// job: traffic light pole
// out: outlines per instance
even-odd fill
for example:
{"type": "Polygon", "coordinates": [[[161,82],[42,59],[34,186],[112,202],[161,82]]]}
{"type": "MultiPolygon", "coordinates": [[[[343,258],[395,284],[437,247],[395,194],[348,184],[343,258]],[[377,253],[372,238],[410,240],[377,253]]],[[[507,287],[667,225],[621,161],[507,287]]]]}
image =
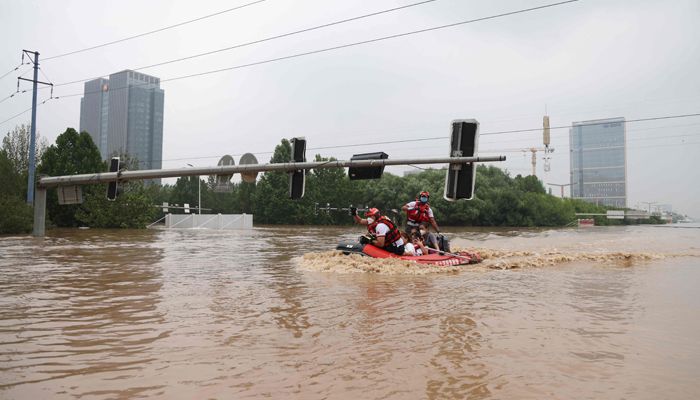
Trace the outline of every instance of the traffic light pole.
{"type": "Polygon", "coordinates": [[[204,167],[127,171],[74,175],[50,177],[45,177],[38,180],[38,185],[43,187],[58,186],[64,186],[113,182],[124,182],[134,180],[156,179],[204,175],[230,175],[234,173],[279,171],[291,171],[315,169],[323,169],[357,167],[372,167],[396,165],[425,164],[465,164],[485,162],[500,162],[506,160],[506,156],[479,156],[475,157],[453,157],[431,158],[397,159],[355,160],[342,161],[302,162],[234,165],[226,165],[211,167],[204,167]]]}
{"type": "Polygon", "coordinates": [[[37,177],[36,190],[38,199],[35,205],[34,232],[34,237],[44,237],[44,229],[46,205],[46,188],[53,186],[66,186],[112,182],[192,176],[207,175],[230,175],[234,173],[242,173],[276,171],[294,171],[314,169],[321,169],[355,167],[373,167],[393,165],[432,164],[448,164],[458,166],[462,164],[485,162],[500,162],[506,160],[506,156],[478,156],[476,157],[453,157],[431,158],[397,159],[354,160],[344,161],[300,162],[257,164],[231,165],[224,165],[213,167],[203,167],[157,170],[124,171],[51,177],[41,176],[37,177]]]}

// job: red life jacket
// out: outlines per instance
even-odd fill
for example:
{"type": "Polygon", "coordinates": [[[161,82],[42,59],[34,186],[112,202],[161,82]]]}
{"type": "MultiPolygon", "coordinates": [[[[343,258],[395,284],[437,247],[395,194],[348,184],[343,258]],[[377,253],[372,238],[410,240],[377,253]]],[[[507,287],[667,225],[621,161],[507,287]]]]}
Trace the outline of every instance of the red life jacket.
{"type": "Polygon", "coordinates": [[[429,212],[430,206],[429,202],[423,203],[419,199],[415,199],[415,206],[413,210],[407,210],[407,221],[408,221],[414,224],[419,224],[423,222],[430,222],[429,212]]]}
{"type": "Polygon", "coordinates": [[[381,217],[368,226],[368,233],[372,236],[376,236],[376,226],[381,223],[383,223],[389,227],[389,232],[385,236],[385,243],[384,248],[392,244],[397,241],[401,238],[401,234],[394,223],[391,220],[384,216],[381,217]]]}

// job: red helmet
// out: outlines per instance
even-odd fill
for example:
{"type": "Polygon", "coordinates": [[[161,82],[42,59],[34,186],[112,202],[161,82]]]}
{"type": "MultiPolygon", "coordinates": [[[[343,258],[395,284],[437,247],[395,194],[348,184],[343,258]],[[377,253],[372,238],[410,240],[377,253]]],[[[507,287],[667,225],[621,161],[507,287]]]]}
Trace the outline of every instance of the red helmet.
{"type": "Polygon", "coordinates": [[[367,212],[365,214],[366,217],[373,216],[380,217],[380,213],[378,209],[376,208],[372,208],[367,212]]]}
{"type": "Polygon", "coordinates": [[[429,198],[430,196],[428,191],[422,191],[419,196],[421,197],[424,196],[429,198]]]}

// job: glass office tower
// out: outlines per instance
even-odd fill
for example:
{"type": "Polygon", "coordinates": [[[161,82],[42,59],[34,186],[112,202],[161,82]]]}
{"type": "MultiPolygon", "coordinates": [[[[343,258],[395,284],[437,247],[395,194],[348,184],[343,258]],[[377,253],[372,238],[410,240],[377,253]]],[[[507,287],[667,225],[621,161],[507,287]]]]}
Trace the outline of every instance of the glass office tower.
{"type": "Polygon", "coordinates": [[[626,152],[626,126],[624,117],[611,119],[575,122],[570,129],[570,169],[571,197],[607,206],[627,207],[626,152]]]}
{"type": "MultiPolygon", "coordinates": [[[[164,99],[164,92],[160,87],[160,79],[155,77],[129,70],[125,70],[111,75],[108,79],[101,78],[85,83],[85,94],[81,102],[81,112],[80,129],[89,132],[99,149],[102,157],[106,159],[116,153],[126,153],[140,161],[140,169],[162,169],[162,162],[164,99]]],[[[155,180],[159,185],[161,180],[155,180]]]]}
{"type": "Polygon", "coordinates": [[[109,85],[109,80],[101,78],[84,83],[84,96],[81,100],[80,132],[86,131],[91,135],[94,142],[99,149],[103,160],[107,158],[107,151],[106,147],[107,135],[107,116],[109,104],[109,95],[108,91],[109,85]]]}

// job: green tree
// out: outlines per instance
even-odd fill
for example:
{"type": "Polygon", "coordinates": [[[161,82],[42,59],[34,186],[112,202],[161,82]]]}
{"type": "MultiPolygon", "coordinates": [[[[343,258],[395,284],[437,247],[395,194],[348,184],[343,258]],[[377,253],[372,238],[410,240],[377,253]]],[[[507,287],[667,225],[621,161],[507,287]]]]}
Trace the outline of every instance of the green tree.
{"type": "MultiPolygon", "coordinates": [[[[308,197],[293,200],[288,198],[289,178],[288,172],[284,171],[271,171],[263,174],[257,185],[253,199],[253,211],[256,223],[269,224],[303,224],[304,209],[312,206],[308,197]]],[[[292,148],[290,142],[284,139],[276,147],[270,163],[279,163],[290,162],[292,148]]]]}
{"type": "MultiPolygon", "coordinates": [[[[210,203],[205,201],[208,196],[208,187],[207,183],[202,181],[198,176],[191,176],[187,177],[179,177],[172,189],[170,196],[170,204],[172,205],[176,204],[180,206],[187,204],[191,207],[197,207],[199,203],[199,197],[200,185],[201,185],[204,208],[212,208],[210,203]]],[[[173,209],[171,213],[184,213],[184,210],[180,209],[173,209]]],[[[217,208],[216,213],[221,212],[217,208]]]]}
{"type": "MultiPolygon", "coordinates": [[[[84,224],[93,228],[115,228],[142,229],[146,228],[148,223],[154,219],[159,209],[153,206],[159,191],[158,184],[149,184],[143,180],[135,180],[119,184],[125,190],[113,201],[108,201],[106,197],[107,184],[89,185],[92,186],[84,197],[84,202],[76,211],[76,219],[84,224]]],[[[125,154],[120,154],[120,160],[126,163],[126,170],[133,171],[138,170],[140,163],[138,159],[132,158],[125,154]]]]}
{"type": "MultiPolygon", "coordinates": [[[[12,166],[14,172],[20,174],[28,174],[30,153],[31,131],[31,125],[22,125],[17,126],[4,137],[2,141],[2,149],[6,151],[8,159],[12,166]]],[[[48,146],[48,142],[46,138],[42,137],[39,132],[36,132],[35,141],[35,168],[44,152],[48,146]]],[[[24,185],[26,190],[27,179],[25,179],[24,185]]]]}
{"type": "MultiPolygon", "coordinates": [[[[344,212],[332,211],[328,216],[324,210],[327,202],[334,208],[342,208],[350,205],[367,204],[364,200],[364,181],[350,181],[344,169],[333,169],[316,169],[307,174],[306,189],[306,196],[310,204],[319,203],[320,210],[319,215],[315,215],[313,205],[303,209],[301,218],[306,224],[327,225],[345,225],[354,224],[353,220],[344,212]]],[[[329,161],[337,161],[333,157],[325,158],[318,154],[314,157],[316,162],[329,161]]]]}
{"type": "MultiPolygon", "coordinates": [[[[80,133],[69,127],[64,133],[58,136],[55,145],[51,145],[42,155],[40,163],[36,172],[52,176],[85,174],[105,172],[107,168],[107,163],[102,161],[99,150],[88,133],[84,131],[80,133]]],[[[76,227],[81,222],[76,218],[76,214],[81,205],[59,205],[55,186],[47,189],[47,218],[54,224],[60,227],[76,227]]],[[[92,195],[97,196],[101,185],[84,185],[83,190],[84,199],[92,195]]]]}
{"type": "Polygon", "coordinates": [[[519,186],[520,190],[526,193],[546,194],[546,191],[536,176],[531,175],[524,177],[518,174],[515,179],[519,186]]]}
{"type": "Polygon", "coordinates": [[[32,210],[28,205],[26,201],[26,194],[23,189],[26,188],[26,175],[21,174],[14,170],[13,164],[8,155],[8,153],[4,148],[0,150],[0,234],[14,234],[29,233],[32,229],[33,215],[32,210]],[[23,178],[24,184],[21,183],[23,178]]]}
{"type": "MultiPolygon", "coordinates": [[[[3,138],[0,150],[0,234],[15,234],[32,232],[33,210],[27,205],[27,190],[30,149],[30,125],[21,125],[16,127],[3,138]]],[[[35,144],[35,162],[40,158],[47,146],[47,140],[37,133],[35,144]]]]}

